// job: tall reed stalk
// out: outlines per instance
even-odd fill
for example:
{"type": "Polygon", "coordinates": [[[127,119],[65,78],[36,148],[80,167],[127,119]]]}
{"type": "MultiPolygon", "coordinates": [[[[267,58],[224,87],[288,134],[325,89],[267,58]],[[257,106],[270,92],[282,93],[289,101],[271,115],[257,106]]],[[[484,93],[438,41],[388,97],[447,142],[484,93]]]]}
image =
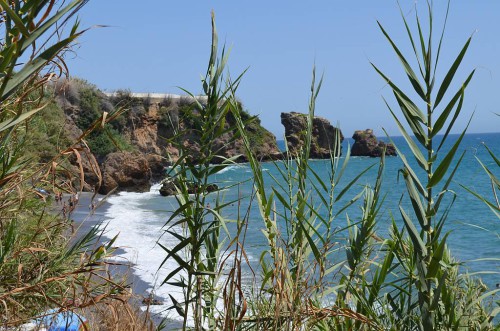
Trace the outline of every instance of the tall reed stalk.
{"type": "MultiPolygon", "coordinates": [[[[348,166],[349,150],[344,160],[340,162],[340,137],[337,135],[329,161],[325,161],[329,170],[329,179],[321,178],[310,164],[310,149],[316,100],[321,86],[322,78],[316,86],[316,74],[313,68],[309,111],[306,116],[307,126],[302,138],[304,142],[302,149],[295,154],[287,152],[288,158],[283,161],[274,163],[279,175],[269,183],[265,181],[262,166],[252,154],[250,144],[244,134],[244,124],[241,120],[237,121],[246,148],[250,166],[254,176],[254,185],[260,212],[263,222],[263,230],[268,246],[260,258],[261,272],[260,291],[252,304],[254,316],[247,321],[256,329],[277,330],[295,330],[319,328],[323,320],[327,320],[335,317],[356,320],[361,324],[371,325],[369,320],[346,305],[329,308],[324,307],[324,302],[330,300],[329,296],[336,292],[338,287],[333,281],[346,261],[337,258],[335,253],[340,249],[335,242],[341,238],[342,231],[354,225],[339,224],[340,216],[356,203],[363,195],[370,203],[375,202],[366,209],[366,215],[371,214],[373,223],[378,203],[373,199],[372,190],[366,187],[345,202],[345,197],[353,193],[351,189],[366,172],[370,170],[371,166],[347,181],[342,177],[348,166]]],[[[364,232],[359,237],[371,236],[372,232],[364,232]]]]}
{"type": "Polygon", "coordinates": [[[211,51],[206,74],[202,82],[205,99],[201,99],[186,91],[191,97],[193,103],[192,120],[192,127],[186,129],[178,128],[176,136],[172,141],[180,152],[179,158],[172,167],[170,175],[175,183],[178,191],[176,198],[178,207],[166,223],[166,232],[178,239],[178,244],[173,247],[161,246],[167,254],[165,261],[172,258],[179,266],[165,278],[163,282],[179,287],[183,291],[184,299],[180,302],[170,295],[174,307],[183,320],[183,329],[187,328],[189,323],[193,323],[195,330],[207,329],[215,330],[220,316],[217,306],[222,296],[221,278],[223,266],[221,262],[222,250],[231,242],[226,224],[229,221],[222,216],[222,208],[235,201],[223,202],[219,194],[220,188],[210,194],[216,202],[210,205],[207,194],[212,177],[234,163],[234,159],[226,159],[220,155],[223,147],[216,147],[214,141],[235,130],[226,120],[234,104],[229,93],[237,89],[241,75],[234,81],[225,80],[224,71],[228,55],[224,48],[219,59],[217,34],[214,15],[212,13],[212,38],[211,51]],[[199,148],[199,152],[194,156],[184,143],[184,139],[191,139],[199,148]]]}
{"type": "MultiPolygon", "coordinates": [[[[416,316],[408,319],[405,328],[426,330],[445,329],[453,329],[459,327],[488,327],[491,317],[479,308],[475,314],[463,313],[458,308],[468,297],[461,297],[455,283],[461,281],[457,273],[459,265],[451,256],[446,245],[449,233],[444,230],[448,214],[454,202],[454,197],[444,199],[451,194],[449,187],[462,160],[465,152],[459,153],[460,144],[465,134],[467,126],[448,152],[443,149],[456,120],[461,113],[466,89],[476,70],[471,71],[455,92],[449,93],[450,87],[471,42],[470,36],[441,80],[436,75],[443,45],[450,2],[448,4],[443,26],[436,44],[435,39],[432,2],[427,0],[428,22],[426,35],[417,11],[415,10],[416,32],[412,32],[408,23],[401,10],[401,15],[413,53],[417,65],[413,68],[400,49],[379,22],[380,29],[395,52],[413,89],[412,92],[417,96],[414,100],[376,66],[371,64],[389,86],[396,100],[402,119],[384,98],[384,100],[411,152],[410,156],[415,160],[418,169],[414,168],[396,145],[404,167],[400,171],[406,184],[407,196],[412,207],[408,210],[402,203],[399,207],[400,216],[409,238],[408,242],[403,239],[403,232],[393,227],[393,251],[404,276],[397,280],[398,290],[388,298],[393,307],[406,312],[407,316],[416,316]],[[426,175],[421,177],[416,174],[421,171],[426,175]]],[[[465,291],[474,292],[479,286],[472,281],[466,285],[465,291]]],[[[473,301],[466,304],[475,305],[473,301]]]]}

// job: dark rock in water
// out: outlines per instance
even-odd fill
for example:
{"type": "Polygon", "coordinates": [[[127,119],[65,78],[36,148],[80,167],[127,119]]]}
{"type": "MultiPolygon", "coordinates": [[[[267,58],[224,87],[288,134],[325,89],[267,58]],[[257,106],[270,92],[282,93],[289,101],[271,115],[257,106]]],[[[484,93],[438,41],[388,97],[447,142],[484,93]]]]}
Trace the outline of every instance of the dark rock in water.
{"type": "Polygon", "coordinates": [[[143,298],[142,303],[143,304],[148,306],[155,305],[162,305],[164,304],[163,301],[157,298],[150,296],[151,297],[147,297],[143,298]]]}
{"type": "Polygon", "coordinates": [[[175,195],[177,194],[177,190],[176,186],[175,181],[170,179],[171,180],[167,180],[163,181],[162,185],[159,191],[159,193],[163,196],[168,196],[175,195]]]}
{"type": "MultiPolygon", "coordinates": [[[[310,158],[317,159],[325,159],[330,158],[330,152],[334,152],[339,143],[340,145],[344,139],[341,131],[330,124],[329,120],[319,117],[315,117],[313,120],[312,136],[311,143],[310,158]],[[336,141],[340,138],[339,142],[336,141]]],[[[305,114],[294,112],[288,113],[281,113],[281,122],[285,128],[285,134],[289,150],[292,155],[296,154],[304,145],[305,135],[307,128],[307,115],[305,114]]],[[[336,154],[341,155],[341,150],[340,148],[336,154]]]]}
{"type": "Polygon", "coordinates": [[[351,156],[358,156],[381,157],[385,148],[385,155],[392,156],[396,156],[396,151],[395,147],[391,144],[387,144],[382,141],[378,141],[376,137],[373,133],[373,129],[368,129],[364,130],[357,130],[352,137],[355,141],[352,147],[351,152],[351,156]]]}
{"type": "Polygon", "coordinates": [[[123,190],[138,192],[144,192],[149,191],[151,184],[151,171],[147,159],[141,154],[135,154],[128,152],[116,152],[107,155],[102,165],[102,174],[103,182],[99,190],[99,194],[106,194],[117,187],[123,190]]]}
{"type": "MultiPolygon", "coordinates": [[[[168,196],[175,195],[178,193],[176,188],[180,185],[177,179],[167,178],[162,183],[162,185],[159,191],[159,193],[163,196],[168,196]]],[[[189,194],[192,194],[197,192],[200,188],[194,183],[188,183],[188,190],[189,194]]],[[[204,189],[205,192],[208,193],[216,191],[220,188],[215,184],[208,184],[204,189]]]]}

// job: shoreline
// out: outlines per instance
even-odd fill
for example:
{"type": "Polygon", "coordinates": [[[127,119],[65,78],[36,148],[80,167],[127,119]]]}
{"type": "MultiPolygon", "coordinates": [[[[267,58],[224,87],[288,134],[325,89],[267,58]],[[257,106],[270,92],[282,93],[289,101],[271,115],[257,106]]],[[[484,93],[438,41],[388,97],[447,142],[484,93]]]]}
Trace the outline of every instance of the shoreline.
{"type": "MultiPolygon", "coordinates": [[[[106,222],[107,218],[106,213],[109,208],[109,203],[105,200],[105,196],[97,194],[94,198],[94,202],[96,206],[93,211],[90,209],[93,193],[89,192],[80,192],[78,202],[72,212],[66,215],[71,222],[73,228],[71,237],[78,238],[87,233],[93,228],[97,226],[101,228],[101,233],[94,245],[99,245],[108,243],[112,238],[106,229],[106,222]]],[[[119,265],[114,265],[110,266],[109,271],[114,278],[121,279],[126,279],[127,287],[129,287],[132,294],[130,300],[144,311],[148,310],[151,316],[151,319],[157,327],[163,318],[159,313],[155,313],[152,305],[148,306],[142,302],[149,297],[155,300],[165,302],[166,298],[156,295],[154,289],[154,285],[142,280],[137,274],[134,263],[119,256],[126,252],[124,248],[116,247],[113,259],[107,260],[110,262],[122,263],[119,265]]],[[[62,203],[53,202],[52,211],[56,214],[62,214],[62,203]]],[[[62,201],[68,202],[70,195],[65,194],[62,201]]]]}

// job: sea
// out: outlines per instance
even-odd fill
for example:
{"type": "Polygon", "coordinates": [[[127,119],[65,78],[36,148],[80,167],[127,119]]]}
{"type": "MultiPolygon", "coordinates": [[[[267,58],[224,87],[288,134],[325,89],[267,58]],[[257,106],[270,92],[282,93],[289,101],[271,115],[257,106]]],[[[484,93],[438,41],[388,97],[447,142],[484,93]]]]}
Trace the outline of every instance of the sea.
{"type": "MultiPolygon", "coordinates": [[[[491,182],[481,163],[489,168],[500,178],[500,168],[490,156],[485,145],[500,158],[500,133],[477,133],[465,135],[451,167],[452,168],[461,153],[466,152],[447,193],[447,203],[454,202],[443,231],[450,232],[448,244],[454,257],[463,263],[463,269],[480,277],[489,288],[494,289],[500,281],[500,245],[500,219],[479,199],[464,188],[476,192],[491,201],[495,199],[491,182]]],[[[108,197],[103,207],[103,222],[106,226],[106,236],[111,238],[118,234],[116,245],[122,248],[118,258],[133,263],[135,276],[149,285],[145,293],[138,293],[146,296],[152,293],[163,301],[163,305],[152,307],[155,312],[172,317],[172,311],[164,310],[171,305],[169,295],[182,301],[182,295],[177,288],[162,283],[163,279],[178,265],[172,260],[164,261],[167,253],[159,246],[174,247],[176,239],[166,233],[167,221],[176,207],[175,197],[164,197],[159,194],[160,184],[154,184],[149,192],[143,193],[122,192],[108,197]]],[[[383,174],[382,193],[385,197],[376,226],[377,236],[385,238],[393,218],[401,229],[403,225],[399,211],[400,200],[406,208],[410,208],[405,196],[405,184],[400,172],[402,161],[400,156],[386,158],[383,174]]],[[[249,164],[237,164],[229,166],[213,177],[213,182],[224,189],[220,196],[229,203],[223,213],[224,218],[234,219],[245,210],[251,201],[253,176],[249,164]]],[[[264,225],[255,202],[250,210],[245,249],[250,264],[244,271],[250,285],[254,273],[259,272],[258,261],[267,243],[262,231],[264,225]]],[[[380,159],[364,157],[350,157],[344,176],[339,183],[340,190],[367,167],[375,165],[358,180],[338,204],[338,209],[362,190],[365,185],[374,186],[380,159]]],[[[342,213],[333,221],[337,229],[345,228],[347,216],[352,220],[359,219],[361,206],[358,202],[342,213]]],[[[265,181],[270,190],[279,174],[280,162],[262,163],[265,181]]],[[[329,160],[311,160],[310,164],[319,177],[329,180],[329,160]]],[[[392,140],[413,166],[418,168],[403,137],[393,137],[392,140]]],[[[460,135],[449,135],[440,152],[440,160],[458,139],[460,135]]],[[[347,138],[343,144],[343,155],[354,142],[347,138]]],[[[342,243],[346,234],[339,231],[338,242],[342,243]]],[[[212,193],[207,200],[214,204],[216,196],[212,193]]],[[[345,161],[345,156],[340,156],[340,165],[345,161]]],[[[279,141],[280,146],[284,148],[284,141],[279,141]]]]}

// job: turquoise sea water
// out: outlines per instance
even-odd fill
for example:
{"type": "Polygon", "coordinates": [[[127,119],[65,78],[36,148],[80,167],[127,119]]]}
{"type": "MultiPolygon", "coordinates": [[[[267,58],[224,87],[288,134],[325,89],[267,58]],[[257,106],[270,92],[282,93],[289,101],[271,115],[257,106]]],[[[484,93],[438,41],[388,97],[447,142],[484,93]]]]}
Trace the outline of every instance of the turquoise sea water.
{"type": "MultiPolygon", "coordinates": [[[[480,159],[492,168],[500,178],[500,170],[489,156],[483,144],[488,146],[500,157],[500,133],[466,134],[459,150],[467,152],[450,188],[449,199],[456,193],[456,199],[444,231],[451,231],[448,242],[454,256],[465,263],[471,272],[486,271],[493,272],[482,275],[483,281],[491,288],[500,282],[500,262],[490,261],[489,258],[500,258],[500,220],[479,200],[459,185],[463,185],[493,200],[490,181],[476,158],[480,159]]],[[[166,255],[157,244],[158,239],[163,245],[173,246],[175,242],[174,238],[163,234],[162,228],[175,206],[175,199],[171,197],[161,197],[158,192],[159,186],[155,185],[149,193],[121,193],[109,198],[105,215],[110,237],[120,232],[117,244],[125,248],[122,257],[136,264],[136,275],[154,287],[176,266],[172,261],[168,262],[159,271],[157,270],[166,255]]],[[[398,204],[405,189],[404,181],[398,178],[398,171],[402,166],[401,157],[387,157],[385,165],[383,187],[383,192],[387,195],[379,216],[377,227],[377,234],[382,237],[386,237],[392,214],[399,225],[403,227],[398,210],[398,204]]],[[[244,181],[252,178],[251,169],[245,164],[229,166],[221,173],[214,176],[214,180],[221,188],[239,182],[243,184],[224,191],[224,201],[232,201],[241,198],[240,210],[245,210],[252,192],[251,181],[244,181]]],[[[245,248],[251,264],[256,265],[265,244],[265,239],[261,231],[263,224],[257,208],[252,208],[246,240],[245,248]]],[[[360,157],[351,157],[341,188],[359,173],[374,163],[378,164],[379,159],[360,157]]],[[[362,189],[362,185],[374,185],[377,165],[360,179],[359,185],[352,188],[344,199],[351,199],[362,189]]],[[[328,178],[329,161],[313,160],[311,165],[321,178],[328,178]]],[[[271,176],[277,177],[278,173],[274,163],[262,163],[266,174],[266,184],[270,187],[273,183],[271,176]]],[[[180,293],[176,293],[174,289],[164,285],[155,290],[158,295],[167,298],[169,293],[180,299],[180,293]]],[[[224,213],[227,218],[235,218],[238,212],[238,203],[227,207],[224,213]]],[[[393,140],[405,155],[410,155],[403,138],[397,137],[393,140]]],[[[360,215],[359,204],[346,211],[353,220],[360,215]]],[[[457,139],[459,135],[451,135],[442,150],[447,151],[457,139]]],[[[346,225],[345,212],[335,222],[335,226],[341,228],[346,225]]],[[[344,154],[352,140],[347,139],[344,143],[344,154]]],[[[168,307],[170,303],[167,299],[165,303],[168,307]]]]}

